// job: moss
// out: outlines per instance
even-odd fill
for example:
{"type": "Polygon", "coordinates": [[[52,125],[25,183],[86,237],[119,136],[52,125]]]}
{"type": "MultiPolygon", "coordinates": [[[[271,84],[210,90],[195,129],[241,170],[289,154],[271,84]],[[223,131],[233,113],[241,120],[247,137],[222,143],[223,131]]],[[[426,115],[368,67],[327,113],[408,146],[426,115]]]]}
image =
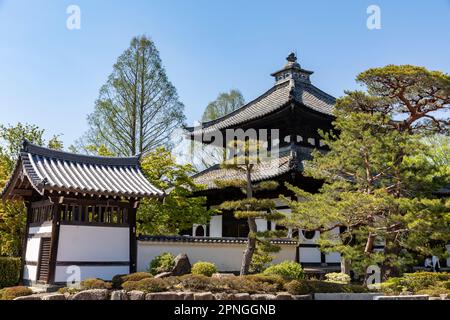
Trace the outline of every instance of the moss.
{"type": "Polygon", "coordinates": [[[97,289],[110,289],[112,288],[112,284],[104,281],[100,279],[90,278],[82,281],[81,280],[80,286],[82,290],[97,289]]]}
{"type": "Polygon", "coordinates": [[[32,290],[26,287],[20,286],[16,286],[14,287],[10,287],[0,290],[0,299],[3,300],[13,300],[13,299],[18,297],[31,295],[33,293],[32,290]]]}

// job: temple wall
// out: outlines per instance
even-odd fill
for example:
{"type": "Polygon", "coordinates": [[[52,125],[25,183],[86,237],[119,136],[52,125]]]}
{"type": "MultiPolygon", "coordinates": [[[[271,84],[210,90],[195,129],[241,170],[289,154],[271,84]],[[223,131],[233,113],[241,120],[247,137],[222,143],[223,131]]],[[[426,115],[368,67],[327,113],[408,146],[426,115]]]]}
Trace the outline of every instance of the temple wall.
{"type": "Polygon", "coordinates": [[[108,227],[69,225],[60,225],[58,252],[57,257],[55,276],[55,282],[66,282],[69,277],[84,279],[94,277],[106,280],[111,280],[114,275],[129,273],[129,227],[108,227]]]}
{"type": "MultiPolygon", "coordinates": [[[[246,245],[245,243],[209,243],[187,242],[168,242],[146,241],[138,241],[137,268],[138,271],[146,271],[151,261],[157,256],[163,252],[169,252],[176,256],[180,253],[186,253],[191,263],[192,264],[198,261],[206,261],[214,263],[220,272],[226,272],[239,271],[241,265],[242,255],[246,245]]],[[[281,245],[281,251],[276,254],[276,258],[272,263],[278,263],[285,260],[294,260],[296,245],[281,245]]]]}

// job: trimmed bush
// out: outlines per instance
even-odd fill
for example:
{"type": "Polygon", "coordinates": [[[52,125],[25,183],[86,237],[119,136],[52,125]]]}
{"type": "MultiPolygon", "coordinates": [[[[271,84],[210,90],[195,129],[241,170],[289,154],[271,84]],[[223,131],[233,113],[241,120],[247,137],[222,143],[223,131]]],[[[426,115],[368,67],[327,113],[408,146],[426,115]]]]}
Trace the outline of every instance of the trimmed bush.
{"type": "Polygon", "coordinates": [[[23,296],[27,296],[32,294],[32,290],[26,287],[20,286],[16,286],[14,287],[10,287],[0,290],[0,300],[12,300],[15,298],[23,296]]]}
{"type": "Polygon", "coordinates": [[[312,289],[307,283],[305,280],[293,280],[285,285],[285,289],[291,294],[294,295],[303,295],[312,293],[312,289]]]}
{"type": "Polygon", "coordinates": [[[447,284],[450,280],[450,273],[430,272],[417,272],[413,273],[407,273],[402,277],[390,278],[385,282],[381,284],[381,289],[384,293],[389,294],[398,294],[404,292],[410,292],[417,293],[424,290],[436,288],[446,288],[447,284]]]}
{"type": "Polygon", "coordinates": [[[342,273],[332,272],[334,273],[329,273],[325,275],[326,280],[327,282],[345,284],[349,284],[351,280],[350,276],[348,274],[342,273]]]}
{"type": "Polygon", "coordinates": [[[139,281],[128,281],[123,283],[122,285],[123,289],[127,291],[138,290],[143,291],[148,293],[153,292],[160,292],[168,290],[170,286],[167,281],[161,278],[146,278],[139,281]]]}
{"type": "Polygon", "coordinates": [[[210,277],[215,273],[217,272],[217,268],[216,267],[213,263],[200,261],[198,262],[197,262],[192,266],[191,271],[192,274],[200,275],[204,275],[205,276],[210,277]]]}
{"type": "Polygon", "coordinates": [[[20,258],[6,257],[0,257],[0,288],[12,286],[17,285],[19,281],[20,274],[21,260],[20,258]]]}
{"type": "Polygon", "coordinates": [[[165,252],[159,255],[152,260],[149,267],[148,271],[153,275],[155,275],[164,272],[170,272],[173,268],[175,264],[175,257],[170,253],[165,252]]]}
{"type": "Polygon", "coordinates": [[[146,272],[137,272],[132,274],[124,275],[118,275],[114,276],[112,280],[112,284],[113,288],[118,289],[120,289],[123,283],[129,281],[139,281],[143,279],[150,278],[153,276],[150,273],[146,272]]]}
{"type": "Polygon", "coordinates": [[[301,265],[293,261],[284,261],[279,264],[273,265],[268,267],[263,273],[265,275],[277,275],[282,277],[283,279],[288,280],[293,280],[304,279],[305,276],[302,269],[301,265]]]}
{"type": "Polygon", "coordinates": [[[112,286],[111,283],[106,282],[100,279],[93,278],[89,278],[82,281],[81,280],[80,286],[82,290],[97,289],[111,289],[112,286]]]}
{"type": "Polygon", "coordinates": [[[179,277],[180,285],[182,288],[186,289],[202,291],[205,290],[211,290],[213,281],[217,283],[219,279],[213,279],[209,277],[203,275],[193,274],[190,274],[179,277]]]}

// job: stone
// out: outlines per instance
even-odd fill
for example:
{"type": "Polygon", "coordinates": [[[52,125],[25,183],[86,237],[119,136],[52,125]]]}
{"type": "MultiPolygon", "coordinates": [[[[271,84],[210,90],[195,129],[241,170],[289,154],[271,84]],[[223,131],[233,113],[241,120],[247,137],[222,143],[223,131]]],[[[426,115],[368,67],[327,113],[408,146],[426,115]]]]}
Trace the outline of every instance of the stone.
{"type": "Polygon", "coordinates": [[[315,293],[314,296],[314,300],[350,300],[354,301],[359,300],[374,300],[375,297],[383,295],[384,294],[376,293],[315,293]]]}
{"type": "Polygon", "coordinates": [[[310,294],[306,294],[308,295],[292,295],[292,299],[295,300],[312,300],[312,295],[310,294]]]}
{"type": "Polygon", "coordinates": [[[66,300],[66,296],[63,294],[52,294],[50,295],[46,295],[42,297],[42,300],[66,300]]]}
{"type": "Polygon", "coordinates": [[[190,292],[182,292],[184,299],[185,300],[194,300],[194,293],[190,292]]]}
{"type": "Polygon", "coordinates": [[[111,293],[111,300],[128,300],[128,296],[126,291],[124,290],[116,290],[111,293]]]}
{"type": "Polygon", "coordinates": [[[14,298],[13,300],[23,301],[36,300],[41,300],[41,296],[33,295],[29,295],[27,296],[22,296],[14,298]]]}
{"type": "Polygon", "coordinates": [[[162,272],[164,273],[160,273],[154,276],[154,278],[163,278],[167,277],[172,276],[172,272],[162,272]]]}
{"type": "Polygon", "coordinates": [[[272,294],[255,294],[251,295],[252,300],[275,300],[276,296],[272,294]]]}
{"type": "Polygon", "coordinates": [[[144,300],[145,298],[145,293],[141,291],[135,290],[131,290],[133,291],[129,291],[128,294],[129,300],[144,300]]]}
{"type": "Polygon", "coordinates": [[[191,272],[191,265],[189,261],[188,257],[186,253],[182,253],[182,254],[177,255],[175,259],[175,264],[173,269],[172,270],[171,275],[174,276],[179,276],[183,275],[188,274],[191,272]]]}
{"type": "Polygon", "coordinates": [[[282,292],[283,293],[279,293],[275,296],[275,300],[293,300],[293,299],[291,294],[282,292]]]}
{"type": "Polygon", "coordinates": [[[158,292],[154,293],[149,293],[145,296],[145,300],[184,300],[184,296],[182,293],[176,292],[158,292]]]}
{"type": "Polygon", "coordinates": [[[89,290],[81,291],[75,294],[71,297],[71,300],[107,300],[108,298],[108,290],[106,289],[93,289],[89,290]]]}
{"type": "Polygon", "coordinates": [[[214,299],[217,300],[231,300],[232,295],[224,292],[222,292],[214,294],[214,299]]]}
{"type": "Polygon", "coordinates": [[[199,293],[194,293],[194,300],[214,300],[214,297],[212,293],[210,292],[201,292],[199,293]]]}
{"type": "Polygon", "coordinates": [[[427,295],[400,295],[398,296],[377,296],[372,299],[374,300],[429,300],[429,296],[427,295]]]}
{"type": "Polygon", "coordinates": [[[246,293],[236,293],[231,296],[232,301],[233,300],[251,300],[251,298],[250,294],[246,293]]]}

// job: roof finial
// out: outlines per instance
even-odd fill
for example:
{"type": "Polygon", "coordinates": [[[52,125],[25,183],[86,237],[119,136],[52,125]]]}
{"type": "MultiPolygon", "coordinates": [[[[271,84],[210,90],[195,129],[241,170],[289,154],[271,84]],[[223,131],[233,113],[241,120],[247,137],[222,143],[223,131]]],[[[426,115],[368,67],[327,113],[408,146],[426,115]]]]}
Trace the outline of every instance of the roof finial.
{"type": "Polygon", "coordinates": [[[293,52],[291,52],[286,59],[289,62],[295,63],[297,60],[296,54],[293,52]]]}

